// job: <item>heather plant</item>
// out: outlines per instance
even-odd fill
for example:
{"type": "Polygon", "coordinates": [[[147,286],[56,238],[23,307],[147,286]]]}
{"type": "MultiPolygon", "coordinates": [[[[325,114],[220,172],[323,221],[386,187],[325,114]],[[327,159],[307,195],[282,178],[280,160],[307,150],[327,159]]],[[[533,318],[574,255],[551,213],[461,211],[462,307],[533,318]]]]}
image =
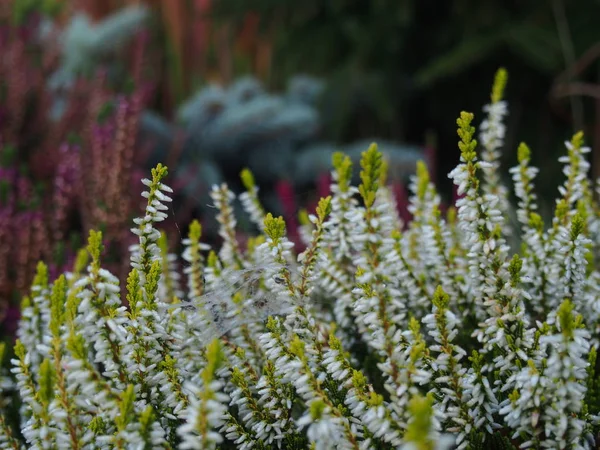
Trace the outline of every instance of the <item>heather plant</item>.
{"type": "Polygon", "coordinates": [[[462,112],[457,121],[461,161],[450,174],[461,197],[444,216],[439,209],[441,200],[423,163],[411,182],[410,208],[414,220],[403,225],[387,181],[388,164],[374,143],[362,154],[358,187],[352,182],[353,164],[347,154],[334,154],[330,196],[321,199],[301,228],[306,247],[297,255],[288,237],[284,219],[265,212],[250,172],[242,174],[247,190],[240,200],[260,233],[242,245],[236,238],[237,219],[231,206],[235,196],[225,184],[212,189],[222,243],[218,249],[204,243],[201,224],[194,220],[183,243],[184,279],[179,276],[158,225],[166,218],[172,190],[165,184],[166,168],[159,164],[143,182],[146,207],[131,230],[138,242],[130,248],[130,269],[123,297],[118,278],[103,266],[103,233],[91,231],[86,250],[79,253],[72,268],[52,281],[44,264],[39,264],[32,287],[25,299],[11,371],[15,379],[2,383],[2,407],[19,406],[19,429],[10,428],[6,415],[0,415],[0,439],[5,448],[141,448],[430,449],[597,448],[600,404],[597,357],[600,310],[598,303],[598,236],[600,210],[587,177],[586,147],[579,132],[565,146],[564,175],[554,215],[546,226],[538,212],[529,149],[522,143],[513,173],[519,226],[510,232],[520,238],[521,248],[508,246],[503,209],[509,203],[494,164],[504,136],[502,120],[508,109],[501,96],[506,76],[501,70],[497,77],[481,136],[484,152],[478,147],[473,113],[462,112]]]}

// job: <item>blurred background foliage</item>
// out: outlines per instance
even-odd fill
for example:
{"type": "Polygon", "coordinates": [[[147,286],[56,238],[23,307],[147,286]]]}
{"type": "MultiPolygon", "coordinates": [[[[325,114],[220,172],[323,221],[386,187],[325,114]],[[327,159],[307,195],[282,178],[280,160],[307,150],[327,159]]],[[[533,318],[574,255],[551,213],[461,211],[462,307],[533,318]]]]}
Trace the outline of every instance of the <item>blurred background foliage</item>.
{"type": "MultiPolygon", "coordinates": [[[[597,150],[600,145],[600,114],[599,99],[600,61],[598,57],[600,3],[596,0],[492,0],[488,1],[460,0],[442,2],[435,0],[334,0],[330,1],[310,0],[299,2],[291,0],[223,0],[214,3],[214,14],[221,23],[234,23],[234,29],[242,25],[250,12],[259,18],[258,32],[273,44],[272,66],[268,72],[269,82],[277,86],[292,73],[303,71],[328,77],[328,88],[322,101],[329,109],[329,134],[344,141],[365,134],[379,135],[406,142],[422,142],[430,135],[440,150],[440,174],[444,175],[456,162],[454,124],[452,120],[459,108],[479,112],[489,90],[491,74],[501,65],[508,69],[510,76],[507,97],[511,114],[505,156],[513,164],[518,140],[527,140],[542,165],[560,149],[554,147],[576,129],[583,129],[597,150]],[[574,73],[588,51],[595,52],[589,65],[574,73]],[[588,85],[588,89],[573,89],[575,82],[588,85]]],[[[594,173],[599,176],[597,160],[594,173]]]]}
{"type": "MultiPolygon", "coordinates": [[[[341,143],[375,136],[413,144],[434,146],[438,149],[439,181],[445,190],[451,188],[444,177],[456,162],[454,118],[460,108],[480,112],[482,103],[488,94],[491,78],[498,66],[506,66],[511,77],[507,93],[511,113],[504,160],[507,165],[513,163],[518,142],[525,139],[533,149],[536,162],[549,177],[540,180],[543,193],[554,188],[558,170],[552,159],[561,150],[559,144],[576,129],[584,130],[597,155],[600,144],[600,61],[600,30],[597,25],[600,9],[599,0],[458,0],[442,2],[435,0],[307,0],[300,2],[292,0],[148,0],[147,4],[153,8],[164,40],[165,74],[160,106],[163,111],[171,109],[206,83],[215,82],[228,85],[240,74],[253,74],[270,89],[283,89],[291,76],[301,73],[322,77],[328,83],[320,103],[324,137],[341,143]]],[[[78,7],[100,17],[133,1],[78,0],[78,7]]],[[[600,176],[600,163],[596,155],[594,159],[594,175],[600,176]]]]}

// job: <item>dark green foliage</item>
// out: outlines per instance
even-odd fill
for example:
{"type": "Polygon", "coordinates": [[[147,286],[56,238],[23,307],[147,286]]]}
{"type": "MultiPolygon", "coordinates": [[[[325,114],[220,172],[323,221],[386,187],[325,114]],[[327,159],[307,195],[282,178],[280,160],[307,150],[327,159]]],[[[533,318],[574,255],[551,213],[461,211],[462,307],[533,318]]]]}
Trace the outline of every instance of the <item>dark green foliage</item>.
{"type": "Polygon", "coordinates": [[[587,370],[588,374],[587,387],[587,391],[585,401],[589,414],[597,415],[600,411],[600,377],[598,377],[598,367],[597,352],[595,348],[593,347],[590,352],[588,360],[590,365],[587,370]]]}
{"type": "Polygon", "coordinates": [[[509,438],[504,435],[499,433],[496,433],[491,436],[490,442],[488,448],[496,450],[518,450],[513,444],[509,438]]]}
{"type": "Polygon", "coordinates": [[[53,17],[60,12],[65,5],[59,0],[16,0],[12,2],[12,20],[15,25],[22,25],[31,15],[36,13],[53,17]]]}
{"type": "MultiPolygon", "coordinates": [[[[250,3],[240,0],[224,0],[215,4],[215,17],[241,22],[249,11],[256,12],[261,21],[265,35],[275,43],[275,53],[270,83],[279,87],[292,74],[302,72],[326,76],[328,80],[322,106],[327,137],[347,141],[358,138],[376,136],[411,142],[422,142],[428,130],[435,129],[439,148],[448,149],[454,145],[454,129],[446,124],[445,118],[455,114],[454,104],[460,104],[467,109],[478,112],[480,99],[488,95],[488,82],[480,74],[492,72],[502,65],[510,72],[519,74],[507,93],[507,99],[517,114],[510,119],[517,135],[536,148],[543,146],[548,151],[558,152],[559,146],[553,144],[572,131],[566,123],[572,116],[568,98],[552,98],[556,77],[570,65],[567,49],[571,46],[576,59],[599,40],[593,17],[600,15],[600,5],[595,0],[512,1],[496,0],[481,2],[470,0],[443,2],[436,0],[376,1],[348,0],[323,1],[257,0],[250,3]],[[560,23],[567,23],[568,35],[561,33],[560,23]],[[560,119],[552,114],[560,110],[560,119]],[[550,96],[553,112],[548,106],[550,96]]],[[[456,164],[456,158],[444,150],[441,173],[446,173],[456,164]]],[[[542,180],[542,189],[548,193],[558,172],[552,172],[542,180]]],[[[581,78],[597,83],[595,70],[588,70],[581,78]]],[[[584,104],[589,120],[593,117],[593,102],[584,104]]],[[[506,147],[512,150],[517,144],[509,134],[506,147]]],[[[506,151],[504,161],[513,160],[512,151],[506,151]]]]}

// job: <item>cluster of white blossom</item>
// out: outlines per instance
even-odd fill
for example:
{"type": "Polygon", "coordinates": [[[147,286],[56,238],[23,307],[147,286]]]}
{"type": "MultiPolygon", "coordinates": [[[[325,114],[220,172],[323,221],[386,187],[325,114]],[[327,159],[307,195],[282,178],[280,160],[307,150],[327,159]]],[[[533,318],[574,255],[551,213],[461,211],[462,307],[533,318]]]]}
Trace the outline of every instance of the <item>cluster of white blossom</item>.
{"type": "Polygon", "coordinates": [[[483,110],[487,115],[480,125],[481,160],[487,164],[481,166],[483,175],[482,180],[482,189],[484,194],[493,195],[498,198],[498,209],[502,212],[503,226],[505,235],[511,234],[509,223],[506,216],[510,210],[510,204],[508,198],[508,190],[500,178],[500,157],[506,131],[504,120],[508,113],[508,106],[506,101],[502,100],[502,94],[507,81],[507,74],[505,70],[501,69],[497,72],[491,96],[491,102],[484,106],[483,110]]]}
{"type": "Polygon", "coordinates": [[[222,243],[218,249],[202,242],[202,228],[197,220],[190,224],[181,260],[168,250],[167,240],[157,227],[164,218],[170,190],[163,182],[167,169],[159,165],[146,181],[144,216],[135,220],[138,243],[131,248],[131,269],[125,286],[103,266],[102,233],[93,232],[71,271],[51,281],[45,264],[40,263],[29,297],[23,300],[21,320],[11,368],[0,373],[0,442],[1,448],[152,449],[431,449],[595,448],[600,426],[600,379],[595,358],[600,339],[600,206],[592,195],[583,136],[578,132],[566,146],[565,175],[553,217],[543,222],[532,183],[538,170],[530,165],[530,150],[522,144],[513,170],[519,226],[511,236],[521,240],[519,254],[508,246],[505,216],[508,193],[499,187],[499,150],[502,145],[507,104],[501,99],[506,76],[499,75],[481,132],[484,151],[479,153],[472,113],[462,113],[457,122],[462,161],[450,174],[462,198],[446,212],[424,164],[419,164],[410,184],[412,223],[402,224],[387,186],[385,158],[374,144],[362,154],[359,186],[353,186],[351,158],[337,153],[333,159],[331,194],[302,219],[304,250],[297,255],[283,219],[265,213],[250,171],[243,171],[242,204],[260,232],[240,243],[232,204],[236,196],[225,184],[212,189],[222,243]],[[18,410],[17,431],[8,412],[18,410]]]}

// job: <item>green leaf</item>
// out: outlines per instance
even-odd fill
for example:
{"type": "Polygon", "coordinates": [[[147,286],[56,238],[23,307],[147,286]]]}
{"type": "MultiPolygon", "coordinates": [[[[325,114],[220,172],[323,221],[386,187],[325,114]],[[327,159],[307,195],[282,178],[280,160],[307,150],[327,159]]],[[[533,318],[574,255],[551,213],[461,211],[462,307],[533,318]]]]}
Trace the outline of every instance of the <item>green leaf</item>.
{"type": "Polygon", "coordinates": [[[539,70],[549,74],[555,74],[557,70],[561,69],[563,64],[560,42],[557,35],[553,29],[543,28],[536,26],[529,21],[526,23],[509,30],[506,35],[506,41],[512,51],[520,56],[525,62],[539,70]]]}
{"type": "Polygon", "coordinates": [[[424,89],[432,85],[440,79],[448,76],[460,74],[474,65],[487,57],[501,45],[504,40],[504,31],[493,33],[489,35],[477,35],[463,41],[447,53],[440,56],[435,59],[428,65],[416,73],[415,78],[415,85],[421,89],[424,89]]]}
{"type": "Polygon", "coordinates": [[[39,385],[39,392],[38,390],[39,397],[43,405],[47,407],[52,400],[54,396],[54,386],[56,375],[51,363],[49,359],[44,359],[40,366],[39,385]]]}
{"type": "Polygon", "coordinates": [[[135,398],[134,387],[133,385],[128,385],[127,389],[123,392],[120,399],[119,410],[120,414],[115,419],[115,424],[119,430],[124,430],[134,417],[134,402],[135,398]]]}

